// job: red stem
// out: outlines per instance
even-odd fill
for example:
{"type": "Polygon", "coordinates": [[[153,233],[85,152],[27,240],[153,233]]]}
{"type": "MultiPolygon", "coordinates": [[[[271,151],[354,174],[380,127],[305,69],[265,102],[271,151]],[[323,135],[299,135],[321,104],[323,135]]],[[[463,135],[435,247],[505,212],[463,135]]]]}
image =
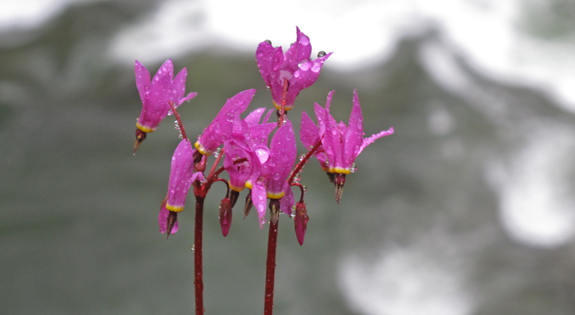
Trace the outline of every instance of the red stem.
{"type": "Polygon", "coordinates": [[[203,296],[203,291],[204,287],[203,283],[202,254],[202,242],[203,220],[203,214],[204,198],[200,196],[196,195],[196,206],[195,229],[194,256],[195,291],[195,295],[196,315],[204,315],[203,296]]]}
{"type": "Polygon", "coordinates": [[[296,175],[300,172],[304,165],[308,162],[310,157],[318,150],[321,144],[322,138],[323,140],[324,135],[322,135],[318,141],[313,147],[305,156],[296,166],[294,170],[289,177],[287,182],[291,185],[296,175]]]}
{"type": "Polygon", "coordinates": [[[279,219],[275,222],[271,219],[270,225],[268,243],[266,274],[265,294],[265,298],[264,315],[273,315],[274,286],[275,278],[276,256],[277,239],[278,227],[279,219]]]}
{"type": "Polygon", "coordinates": [[[169,103],[169,104],[171,108],[178,123],[182,136],[183,139],[187,139],[187,138],[184,127],[179,114],[176,109],[176,108],[170,100],[169,103]]]}

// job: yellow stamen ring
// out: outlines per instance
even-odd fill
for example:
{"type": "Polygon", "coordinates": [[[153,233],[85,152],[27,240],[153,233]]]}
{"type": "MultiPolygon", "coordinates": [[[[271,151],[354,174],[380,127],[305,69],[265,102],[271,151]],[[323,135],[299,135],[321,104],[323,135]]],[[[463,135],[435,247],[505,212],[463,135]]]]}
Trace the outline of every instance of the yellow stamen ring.
{"type": "Polygon", "coordinates": [[[166,203],[166,209],[167,209],[172,212],[179,212],[183,211],[184,207],[185,206],[175,206],[171,205],[168,203],[166,203]]]}
{"type": "MultiPolygon", "coordinates": [[[[247,185],[243,187],[238,187],[234,186],[228,181],[230,189],[234,191],[239,192],[243,191],[247,185]]],[[[248,188],[251,188],[251,184],[250,187],[248,188]]]]}
{"type": "Polygon", "coordinates": [[[330,167],[329,170],[330,173],[346,174],[350,174],[351,173],[351,169],[350,168],[334,167],[330,167]]]}
{"type": "Polygon", "coordinates": [[[155,129],[156,128],[151,128],[143,126],[138,123],[137,124],[137,129],[141,130],[142,132],[149,133],[153,132],[155,129]]]}
{"type": "MultiPolygon", "coordinates": [[[[281,104],[278,104],[274,101],[273,100],[273,104],[276,109],[281,110],[281,104]]],[[[293,109],[293,105],[287,106],[287,104],[284,108],[284,109],[286,112],[292,109],[293,109]]]]}
{"type": "Polygon", "coordinates": [[[283,191],[279,193],[275,193],[267,192],[267,198],[270,199],[278,199],[282,198],[285,194],[283,191]]]}
{"type": "Polygon", "coordinates": [[[199,141],[196,141],[194,145],[195,147],[198,151],[200,153],[203,155],[209,156],[212,155],[213,152],[205,149],[199,141]]]}

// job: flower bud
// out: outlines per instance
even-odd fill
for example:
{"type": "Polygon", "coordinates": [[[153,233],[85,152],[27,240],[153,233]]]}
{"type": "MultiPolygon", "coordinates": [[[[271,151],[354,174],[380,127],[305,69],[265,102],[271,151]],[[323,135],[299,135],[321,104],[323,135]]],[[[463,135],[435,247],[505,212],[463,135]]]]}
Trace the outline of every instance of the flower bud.
{"type": "Polygon", "coordinates": [[[303,245],[306,230],[309,219],[307,213],[306,206],[304,202],[297,202],[296,207],[294,221],[296,236],[298,241],[300,245],[303,245]]]}
{"type": "Polygon", "coordinates": [[[231,225],[232,217],[232,207],[231,203],[230,198],[226,197],[227,198],[222,199],[219,209],[220,209],[220,213],[219,218],[223,236],[227,236],[228,233],[231,225]]]}

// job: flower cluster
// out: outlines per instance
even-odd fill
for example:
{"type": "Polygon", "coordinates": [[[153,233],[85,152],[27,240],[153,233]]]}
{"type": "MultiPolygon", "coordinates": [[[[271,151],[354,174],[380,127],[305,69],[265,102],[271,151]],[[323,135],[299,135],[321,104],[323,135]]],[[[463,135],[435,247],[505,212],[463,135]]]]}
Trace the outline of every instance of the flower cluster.
{"type": "Polygon", "coordinates": [[[309,151],[303,160],[296,163],[297,149],[294,128],[286,113],[293,108],[297,95],[316,81],[323,65],[332,53],[320,52],[315,60],[310,59],[312,49],[309,38],[297,28],[297,39],[284,54],[282,47],[273,47],[270,41],[261,42],[256,51],[257,65],[265,83],[271,92],[272,102],[277,110],[278,122],[269,122],[273,109],[258,108],[244,115],[255,94],[255,89],[245,90],[228,99],[220,111],[193,144],[186,136],[176,108],[184,102],[193,98],[197,93],[185,94],[186,69],[181,70],[173,79],[173,63],[168,59],[160,68],[152,80],[147,69],[137,60],[135,65],[136,83],[143,106],[137,125],[134,152],[149,133],[153,132],[167,115],[175,112],[183,138],[173,154],[167,194],[161,206],[159,217],[160,232],[170,235],[178,230],[177,214],[184,209],[187,194],[192,187],[197,198],[204,198],[212,183],[222,181],[228,186],[228,192],[220,204],[220,221],[224,237],[229,232],[232,216],[232,210],[241,192],[248,188],[244,210],[244,218],[254,206],[261,226],[267,221],[266,213],[269,206],[271,222],[276,222],[282,212],[293,218],[298,242],[302,244],[309,219],[304,198],[305,190],[295,177],[313,154],[336,188],[336,202],[340,202],[346,175],[353,172],[355,159],[366,147],[377,139],[393,133],[393,127],[364,139],[362,114],[357,92],[354,90],[353,103],[349,123],[337,122],[330,112],[330,104],[334,91],[328,94],[325,107],[315,104],[314,110],[317,124],[303,110],[300,133],[300,140],[309,151]],[[212,155],[217,158],[209,174],[205,175],[207,158],[212,155]],[[302,192],[297,203],[292,190],[295,185],[302,192]],[[217,168],[217,164],[223,157],[223,167],[217,168]],[[228,174],[228,179],[220,178],[224,171],[228,174]]]}

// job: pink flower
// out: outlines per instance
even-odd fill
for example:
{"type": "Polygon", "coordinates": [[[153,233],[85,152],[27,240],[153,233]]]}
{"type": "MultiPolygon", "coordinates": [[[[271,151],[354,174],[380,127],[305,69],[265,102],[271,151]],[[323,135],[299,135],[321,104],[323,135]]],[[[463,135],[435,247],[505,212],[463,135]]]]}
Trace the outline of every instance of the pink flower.
{"type": "Polygon", "coordinates": [[[330,179],[336,186],[336,199],[339,203],[346,175],[352,172],[354,162],[358,155],[369,145],[379,138],[392,134],[394,131],[393,127],[387,130],[382,131],[367,138],[363,139],[363,119],[360,105],[356,90],[354,90],[353,106],[348,125],[347,127],[344,122],[337,123],[330,113],[330,104],[334,90],[328,94],[325,109],[315,103],[315,113],[318,120],[319,127],[314,124],[304,111],[302,114],[302,123],[300,135],[302,143],[308,148],[314,144],[323,136],[321,147],[315,154],[324,170],[328,173],[330,179]]]}
{"type": "Polygon", "coordinates": [[[174,229],[172,228],[177,221],[177,213],[183,211],[185,204],[187,194],[192,184],[196,179],[201,181],[205,180],[201,172],[194,172],[194,168],[193,157],[194,151],[187,139],[181,140],[174,153],[172,159],[167,197],[166,202],[162,204],[162,208],[159,216],[160,232],[170,231],[170,233],[175,233],[174,229]]]}
{"type": "Polygon", "coordinates": [[[272,209],[272,220],[276,220],[280,210],[289,215],[291,214],[291,209],[294,203],[293,193],[287,181],[289,175],[291,171],[296,157],[297,151],[293,129],[291,122],[288,120],[285,124],[277,130],[271,141],[269,159],[263,164],[259,173],[253,173],[247,185],[251,190],[251,200],[253,204],[257,209],[260,221],[260,226],[265,223],[266,203],[266,199],[271,199],[270,206],[272,209]]]}
{"type": "Polygon", "coordinates": [[[171,110],[170,101],[176,107],[196,96],[197,93],[193,92],[184,97],[187,72],[185,66],[173,80],[174,69],[171,59],[168,59],[160,68],[152,80],[150,80],[150,73],[139,61],[135,60],[135,67],[136,85],[143,105],[142,110],[137,122],[136,137],[136,141],[134,147],[134,153],[149,132],[153,132],[157,127],[162,119],[166,117],[171,110]]]}
{"type": "Polygon", "coordinates": [[[224,143],[224,149],[225,153],[224,162],[224,166],[230,177],[229,184],[232,191],[241,192],[245,187],[245,183],[254,171],[258,172],[261,165],[267,161],[271,152],[267,146],[269,134],[278,125],[275,123],[267,123],[269,115],[265,118],[263,124],[258,124],[265,109],[266,108],[258,108],[251,113],[244,119],[238,122],[234,128],[232,139],[224,143]],[[240,162],[236,162],[242,159],[246,161],[240,162]]]}
{"type": "Polygon", "coordinates": [[[231,138],[233,130],[235,124],[239,123],[239,116],[249,105],[255,93],[255,89],[251,89],[240,92],[228,100],[214,119],[204,131],[195,144],[195,146],[199,153],[209,156],[221,145],[227,140],[231,138]]]}
{"type": "Polygon", "coordinates": [[[284,54],[281,47],[273,47],[269,41],[265,41],[260,43],[256,51],[256,60],[263,79],[266,85],[271,91],[274,105],[277,109],[281,109],[282,99],[285,93],[285,111],[289,110],[293,108],[294,100],[300,91],[312,85],[318,77],[324,62],[332,53],[326,54],[322,51],[314,61],[310,60],[311,48],[309,37],[297,28],[297,39],[284,54]]]}

